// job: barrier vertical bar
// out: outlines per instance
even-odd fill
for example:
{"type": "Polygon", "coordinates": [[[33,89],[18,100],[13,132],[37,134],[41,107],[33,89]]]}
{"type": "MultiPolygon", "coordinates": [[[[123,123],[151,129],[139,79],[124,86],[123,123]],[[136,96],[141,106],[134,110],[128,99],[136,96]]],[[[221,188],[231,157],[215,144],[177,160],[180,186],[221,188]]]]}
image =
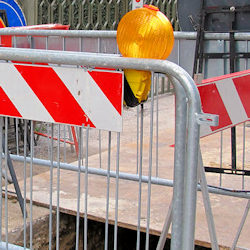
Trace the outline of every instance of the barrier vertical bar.
{"type": "Polygon", "coordinates": [[[197,187],[197,176],[198,154],[199,146],[200,130],[200,126],[197,121],[198,110],[198,106],[200,106],[200,99],[198,100],[199,95],[195,93],[197,90],[193,89],[193,92],[188,92],[193,96],[189,96],[188,116],[187,121],[188,121],[187,146],[187,151],[186,166],[187,170],[185,174],[184,199],[184,208],[183,227],[183,231],[182,250],[192,250],[194,246],[195,219],[196,215],[196,209],[197,187]]]}
{"type": "Polygon", "coordinates": [[[85,165],[85,169],[86,167],[85,174],[84,186],[85,198],[85,203],[84,210],[85,208],[84,215],[84,249],[87,250],[87,239],[88,227],[87,229],[88,221],[88,156],[89,138],[89,125],[86,129],[86,142],[85,165]]]}
{"type": "MultiPolygon", "coordinates": [[[[15,125],[16,139],[16,152],[18,156],[19,154],[19,134],[18,130],[19,130],[18,126],[19,122],[19,119],[15,118],[17,119],[14,119],[15,125]]],[[[20,125],[21,127],[21,124],[20,125]]]]}
{"type": "Polygon", "coordinates": [[[80,196],[81,188],[80,190],[81,184],[81,167],[82,149],[82,127],[79,127],[79,146],[78,163],[77,181],[77,208],[76,225],[76,249],[79,249],[79,234],[80,216],[80,196]]]}
{"type": "Polygon", "coordinates": [[[25,211],[23,215],[24,219],[24,223],[23,227],[24,233],[23,232],[24,249],[26,248],[26,238],[27,230],[26,226],[27,218],[26,208],[27,188],[26,180],[27,178],[27,163],[26,159],[27,155],[27,120],[24,120],[24,173],[23,171],[24,179],[24,211],[25,211]]]}
{"type": "Polygon", "coordinates": [[[101,169],[102,167],[102,149],[101,151],[102,145],[101,138],[102,138],[101,134],[101,130],[99,130],[98,138],[99,142],[99,164],[101,169]]]}
{"type": "Polygon", "coordinates": [[[64,156],[63,159],[65,163],[66,161],[66,125],[62,125],[64,126],[63,129],[64,135],[63,133],[64,138],[63,147],[64,149],[63,154],[64,152],[64,156]]]}
{"type": "MultiPolygon", "coordinates": [[[[59,123],[57,129],[58,129],[57,134],[57,139],[58,137],[57,144],[57,201],[56,218],[56,249],[59,249],[60,245],[59,242],[60,244],[60,147],[61,127],[59,123]]],[[[52,138],[51,140],[53,140],[52,138]]]]}
{"type": "Polygon", "coordinates": [[[187,115],[187,108],[186,95],[183,88],[175,78],[169,76],[169,79],[174,85],[176,95],[175,96],[176,113],[175,124],[175,141],[174,164],[174,180],[173,192],[172,215],[171,249],[181,249],[182,245],[183,227],[183,213],[184,175],[184,170],[186,166],[185,159],[186,161],[186,131],[187,123],[186,119],[187,115]]]}
{"type": "Polygon", "coordinates": [[[155,144],[156,148],[155,156],[156,160],[155,159],[156,169],[156,175],[154,176],[158,177],[159,173],[159,168],[158,164],[159,160],[158,161],[159,155],[159,149],[158,151],[159,143],[159,126],[158,128],[159,124],[159,78],[160,80],[159,74],[156,74],[156,140],[155,144]]]}
{"type": "Polygon", "coordinates": [[[107,175],[107,188],[106,197],[107,195],[106,204],[106,212],[105,229],[105,250],[108,250],[108,238],[109,234],[108,230],[109,224],[109,205],[110,187],[110,180],[111,156],[111,131],[109,131],[108,134],[108,158],[107,175]]]}
{"type": "Polygon", "coordinates": [[[54,154],[53,149],[54,143],[53,137],[54,139],[54,125],[52,122],[51,127],[51,131],[50,148],[50,160],[51,164],[50,169],[50,184],[49,182],[50,190],[49,198],[50,196],[49,203],[49,250],[53,249],[52,248],[52,233],[53,235],[52,228],[52,218],[53,220],[52,208],[53,190],[53,166],[54,154]]]}
{"type": "Polygon", "coordinates": [[[33,248],[33,191],[32,193],[33,187],[33,167],[34,149],[34,122],[32,121],[30,121],[31,125],[30,132],[30,155],[31,159],[30,164],[30,249],[32,250],[33,248]]]}
{"type": "Polygon", "coordinates": [[[151,72],[151,96],[150,119],[150,133],[149,152],[149,157],[148,176],[148,187],[147,206],[147,215],[146,234],[146,244],[145,249],[148,250],[149,248],[149,241],[150,219],[150,215],[151,209],[150,211],[151,203],[151,183],[152,171],[152,167],[153,141],[153,129],[154,115],[153,117],[154,111],[154,74],[155,73],[151,72]]]}
{"type": "MultiPolygon", "coordinates": [[[[242,155],[242,170],[245,170],[245,158],[246,142],[246,123],[244,123],[243,126],[243,145],[242,152],[243,150],[242,155]]],[[[245,177],[243,174],[242,179],[242,188],[244,191],[245,187],[245,177]]]]}
{"type": "Polygon", "coordinates": [[[120,149],[120,134],[118,131],[117,136],[117,144],[116,161],[116,182],[115,199],[115,217],[114,234],[114,248],[115,250],[117,249],[118,239],[117,241],[118,231],[118,216],[119,194],[119,171],[120,149]]]}
{"type": "MultiPolygon", "coordinates": [[[[223,131],[221,131],[220,134],[220,168],[222,168],[223,160],[223,131]]],[[[221,188],[222,184],[222,175],[220,172],[220,184],[219,182],[221,188]]]]}
{"type": "Polygon", "coordinates": [[[8,119],[6,116],[5,121],[5,131],[4,144],[5,162],[5,233],[6,249],[8,250],[8,179],[7,175],[8,171],[7,167],[8,165],[7,161],[8,147],[8,119]]]}
{"type": "Polygon", "coordinates": [[[136,249],[139,250],[140,248],[140,240],[141,216],[141,205],[142,187],[142,170],[143,152],[143,117],[144,111],[143,104],[141,104],[141,109],[140,126],[140,141],[139,164],[139,180],[138,201],[138,212],[137,233],[137,238],[136,249]]]}
{"type": "Polygon", "coordinates": [[[137,117],[136,115],[137,119],[137,145],[136,150],[137,148],[136,157],[136,172],[138,175],[139,167],[139,133],[140,135],[139,130],[139,104],[136,109],[137,109],[137,117]]]}

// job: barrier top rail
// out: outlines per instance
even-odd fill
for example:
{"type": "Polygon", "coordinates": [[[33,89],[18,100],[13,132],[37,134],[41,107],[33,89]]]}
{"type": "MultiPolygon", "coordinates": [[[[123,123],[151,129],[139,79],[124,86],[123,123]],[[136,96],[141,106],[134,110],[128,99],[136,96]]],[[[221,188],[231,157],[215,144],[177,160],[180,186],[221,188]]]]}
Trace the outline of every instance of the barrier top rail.
{"type": "Polygon", "coordinates": [[[0,49],[0,60],[10,60],[41,63],[63,64],[78,65],[83,65],[87,67],[111,67],[124,69],[127,68],[159,72],[169,74],[177,79],[181,84],[184,88],[191,105],[194,104],[194,108],[196,113],[201,113],[201,104],[199,94],[196,86],[193,80],[189,74],[183,69],[177,65],[169,61],[164,60],[144,59],[129,58],[121,57],[110,55],[109,57],[93,53],[94,56],[90,56],[92,53],[80,53],[76,52],[36,50],[32,49],[1,48],[0,49]]]}
{"type": "Polygon", "coordinates": [[[146,59],[128,58],[110,55],[110,56],[95,54],[97,53],[84,53],[63,51],[53,51],[28,49],[12,48],[6,48],[0,47],[0,60],[10,60],[41,63],[63,64],[76,65],[83,65],[87,67],[111,67],[124,69],[127,68],[159,72],[172,75],[174,77],[179,81],[185,90],[187,95],[188,99],[195,104],[197,114],[201,112],[200,99],[196,86],[193,80],[186,71],[179,66],[169,61],[165,60],[146,59]]]}
{"type": "MultiPolygon", "coordinates": [[[[8,28],[4,28],[0,30],[0,35],[28,35],[47,36],[51,36],[74,37],[92,37],[111,38],[115,38],[116,36],[116,31],[112,31],[82,30],[27,30],[8,28]]],[[[230,39],[229,34],[230,33],[206,33],[205,35],[205,39],[210,40],[228,40],[230,39]]],[[[180,39],[195,40],[198,33],[194,32],[182,32],[176,31],[175,30],[174,35],[176,39],[180,39]]],[[[235,33],[235,40],[250,40],[250,33],[244,32],[238,32],[240,33],[235,33]]]]}

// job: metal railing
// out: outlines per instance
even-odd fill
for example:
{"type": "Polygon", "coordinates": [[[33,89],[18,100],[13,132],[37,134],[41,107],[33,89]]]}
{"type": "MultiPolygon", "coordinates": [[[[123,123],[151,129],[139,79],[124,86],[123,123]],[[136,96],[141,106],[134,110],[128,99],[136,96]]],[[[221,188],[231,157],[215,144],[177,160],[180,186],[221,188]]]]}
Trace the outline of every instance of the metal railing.
{"type": "MultiPolygon", "coordinates": [[[[197,94],[191,78],[184,74],[192,83],[183,91],[178,82],[183,75],[183,69],[167,61],[144,60],[123,58],[117,55],[118,51],[115,41],[116,32],[104,31],[95,32],[87,31],[27,31],[1,30],[0,35],[13,35],[12,41],[14,47],[27,47],[45,49],[69,50],[62,55],[62,51],[25,50],[1,48],[0,57],[5,60],[41,62],[64,65],[62,64],[84,65],[91,68],[96,66],[103,67],[112,67],[121,69],[127,67],[150,70],[157,73],[153,73],[154,92],[155,96],[151,95],[150,102],[143,104],[144,108],[125,111],[124,115],[131,112],[133,117],[135,131],[131,134],[131,129],[125,130],[123,134],[117,134],[117,142],[111,139],[111,133],[102,131],[93,132],[92,140],[88,133],[93,130],[83,128],[79,128],[78,137],[81,142],[80,135],[85,136],[85,142],[81,144],[82,148],[91,148],[91,142],[98,138],[98,145],[96,151],[98,155],[98,165],[96,160],[95,165],[87,164],[92,158],[87,156],[90,150],[87,150],[85,159],[83,154],[77,161],[77,167],[66,160],[66,151],[64,142],[56,146],[63,152],[64,161],[60,161],[60,168],[89,175],[104,176],[109,180],[113,178],[117,181],[127,180],[139,183],[137,229],[137,249],[142,244],[140,240],[140,230],[146,230],[148,243],[150,232],[150,222],[150,211],[146,216],[148,224],[142,226],[140,214],[142,206],[141,195],[143,183],[149,185],[147,199],[150,204],[151,194],[151,188],[155,185],[164,187],[169,186],[174,186],[173,204],[165,222],[161,238],[158,247],[163,246],[171,220],[173,220],[171,245],[173,249],[191,249],[193,242],[195,199],[196,195],[194,192],[197,182],[195,163],[199,154],[192,142],[182,143],[186,141],[186,119],[192,123],[193,134],[188,133],[189,138],[195,136],[195,140],[199,137],[197,120],[191,114],[200,113],[199,98],[190,96],[189,92],[197,94]],[[176,115],[175,164],[174,181],[159,167],[162,161],[160,155],[162,156],[159,127],[161,122],[167,122],[162,120],[160,89],[160,80],[165,78],[166,69],[167,75],[175,87],[178,111],[176,115]],[[110,168],[112,147],[116,146],[116,159],[112,159],[122,165],[122,160],[128,161],[121,148],[124,144],[136,140],[135,146],[136,156],[132,170],[127,172],[119,171],[115,168],[110,168]],[[150,146],[149,157],[145,159],[144,142],[150,146]],[[190,189],[184,188],[184,175],[190,183],[190,189]],[[186,97],[189,99],[188,107],[189,114],[187,114],[186,97]],[[193,113],[191,105],[196,105],[197,110],[193,113]],[[85,53],[77,53],[69,51],[84,51],[85,53]],[[101,54],[90,54],[85,52],[97,52],[101,54]],[[146,160],[149,170],[144,168],[146,160]],[[189,206],[184,213],[183,206],[189,206]],[[147,122],[150,129],[145,129],[147,122]],[[183,171],[184,165],[188,172],[183,171]],[[192,198],[185,200],[184,196],[192,198]],[[191,157],[186,158],[185,153],[191,157]],[[183,218],[184,222],[178,218],[183,218]],[[155,164],[155,168],[151,167],[155,164]]],[[[198,179],[202,181],[198,185],[198,189],[203,191],[204,197],[209,201],[206,187],[210,193],[250,199],[246,177],[242,177],[242,189],[232,185],[228,187],[223,185],[223,181],[214,186],[206,186],[204,177],[201,172],[198,179]]],[[[183,60],[183,56],[191,59],[192,50],[188,50],[184,47],[194,48],[195,33],[183,33],[175,32],[176,41],[175,47],[170,59],[182,66],[187,66],[186,70],[192,72],[189,60],[183,60]]],[[[31,158],[27,155],[11,155],[12,160],[21,161],[25,164],[36,164],[56,169],[59,165],[57,161],[51,161],[48,155],[31,158]]],[[[217,241],[209,202],[206,206],[213,249],[217,249],[217,241]]],[[[247,124],[238,127],[243,129],[243,156],[243,168],[247,167],[247,124]]],[[[207,39],[212,40],[216,44],[224,40],[226,49],[228,34],[208,34],[207,39]]],[[[238,45],[248,44],[249,34],[235,34],[238,45]]],[[[222,153],[224,145],[220,137],[218,142],[220,155],[219,164],[223,165],[225,157],[222,153]]],[[[215,74],[220,74],[226,69],[220,65],[209,66],[208,72],[212,72],[212,67],[216,68],[215,74]]],[[[49,125],[47,134],[52,137],[56,134],[51,129],[54,126],[54,131],[60,131],[56,125],[49,125]]],[[[248,59],[242,58],[239,63],[243,70],[248,66],[248,59]]],[[[60,208],[60,201],[56,203],[48,202],[51,215],[53,207],[60,208]]],[[[56,135],[59,139],[64,134],[69,136],[67,129],[56,135]]],[[[108,215],[108,208],[105,215],[106,228],[110,221],[108,215]]],[[[115,217],[111,219],[117,227],[119,219],[115,217]]],[[[47,149],[53,148],[53,142],[49,141],[47,149]]],[[[245,223],[245,214],[242,220],[241,226],[245,223]]],[[[131,123],[131,119],[126,123],[125,128],[131,123]]],[[[115,243],[118,239],[117,235],[114,235],[115,243]]],[[[64,136],[63,141],[69,139],[64,136]]],[[[105,197],[108,205],[108,196],[105,197]]],[[[57,227],[61,224],[57,221],[57,227]]],[[[225,66],[227,61],[223,60],[225,66]]],[[[206,154],[204,160],[206,165],[206,154]]],[[[200,156],[200,167],[202,161],[200,156]]],[[[213,48],[217,47],[213,43],[213,48]]]]}
{"type": "MultiPolygon", "coordinates": [[[[179,249],[182,244],[185,249],[193,249],[194,237],[196,198],[197,172],[199,136],[199,125],[197,121],[197,117],[201,112],[200,105],[200,101],[197,89],[191,77],[182,69],[178,66],[168,61],[154,60],[144,60],[128,58],[124,58],[110,55],[92,55],[88,53],[35,50],[1,48],[0,53],[0,60],[45,63],[61,65],[83,65],[86,67],[108,67],[122,69],[127,68],[131,68],[139,70],[149,70],[153,72],[160,72],[169,76],[175,86],[177,101],[175,148],[175,169],[173,207],[174,209],[172,219],[173,223],[172,232],[172,249],[179,249]],[[180,221],[179,213],[184,214],[184,221],[180,221]],[[186,97],[188,100],[188,113],[187,106],[186,97]],[[185,189],[183,185],[185,178],[185,189]],[[184,168],[186,173],[184,178],[184,168]],[[188,132],[186,135],[186,128],[188,132]],[[181,232],[183,227],[183,234],[181,232]]],[[[58,171],[64,166],[68,169],[75,169],[78,173],[79,180],[82,172],[86,173],[84,178],[88,178],[88,174],[93,173],[106,176],[109,183],[111,177],[115,177],[117,181],[123,176],[128,180],[133,178],[139,182],[139,197],[141,197],[141,190],[142,181],[148,182],[148,211],[150,211],[150,192],[153,179],[149,171],[148,177],[142,176],[142,164],[143,127],[141,127],[139,156],[139,171],[137,175],[123,174],[118,171],[114,172],[110,171],[110,159],[108,156],[108,167],[106,170],[98,168],[91,169],[87,162],[88,150],[86,152],[85,164],[82,165],[83,156],[79,154],[78,167],[71,166],[60,162],[59,157],[57,163],[53,161],[53,157],[49,160],[45,160],[45,164],[50,165],[51,177],[53,167],[57,167],[58,171]]],[[[137,249],[140,249],[140,222],[141,198],[138,201],[137,249]]],[[[31,157],[24,155],[21,159],[26,165],[29,160],[31,163],[31,169],[36,160],[33,153],[33,144],[31,139],[31,157]]],[[[108,213],[109,196],[107,192],[106,229],[105,245],[107,246],[108,222],[109,222],[108,213]]],[[[52,178],[50,181],[50,213],[52,217],[52,178]]],[[[146,247],[148,250],[149,234],[149,225],[150,218],[147,217],[148,222],[146,227],[147,237],[146,247]]],[[[152,151],[152,140],[153,136],[152,129],[153,110],[151,108],[151,123],[150,141],[152,151]]],[[[109,140],[108,152],[110,153],[111,147],[111,132],[109,132],[108,140],[109,140]]],[[[117,160],[119,163],[119,143],[117,143],[117,160]]],[[[80,200],[80,183],[78,183],[78,203],[80,200]]],[[[79,140],[81,145],[81,138],[82,128],[79,129],[79,140]]],[[[87,221],[87,208],[85,205],[85,221],[87,221]]],[[[32,191],[31,191],[30,206],[32,212],[32,191]]],[[[149,170],[153,167],[150,159],[149,162],[149,170]]],[[[59,198],[56,207],[59,214],[59,198]]],[[[79,231],[77,231],[76,246],[78,245],[78,235],[79,231]]],[[[8,125],[5,121],[5,133],[6,133],[8,125]]],[[[77,209],[77,220],[79,220],[79,209],[77,209]]],[[[31,133],[35,130],[31,123],[31,133]]],[[[7,192],[8,188],[6,184],[5,190],[7,199],[7,192]]],[[[88,149],[88,136],[86,138],[87,149],[88,149]]],[[[57,192],[60,192],[60,187],[61,186],[57,186],[57,192]]],[[[85,202],[87,202],[88,196],[85,194],[85,202]]],[[[6,238],[8,233],[6,220],[6,238]]],[[[4,148],[8,147],[6,139],[4,148]]],[[[32,189],[32,177],[31,179],[30,190],[32,189]]],[[[50,235],[52,225],[50,220],[50,235]]],[[[51,143],[51,148],[53,148],[53,139],[51,143]]],[[[31,234],[31,246],[32,248],[32,232],[31,234]]],[[[173,182],[165,180],[168,184],[173,182]]],[[[53,136],[53,124],[52,127],[52,138],[53,136]]],[[[117,225],[117,218],[114,223],[117,225]]],[[[50,236],[50,246],[52,244],[50,236]]],[[[109,185],[107,190],[109,193],[109,185]]],[[[85,238],[87,233],[85,230],[85,238]]],[[[142,109],[141,114],[144,114],[142,109]]],[[[85,186],[86,190],[89,187],[85,186]]],[[[8,210],[5,210],[7,215],[8,210]]],[[[6,242],[9,242],[7,237],[6,242]]],[[[121,136],[117,134],[118,138],[121,136]]],[[[30,226],[32,231],[32,224],[30,226]]],[[[141,126],[143,125],[141,120],[141,126]]],[[[17,159],[21,156],[17,156],[17,159]]],[[[155,181],[158,181],[158,177],[155,181]]],[[[5,208],[7,209],[7,203],[5,208]]]]}
{"type": "MultiPolygon", "coordinates": [[[[7,29],[3,30],[0,30],[0,35],[12,35],[13,46],[45,49],[47,43],[47,49],[88,52],[118,54],[119,52],[116,41],[116,31],[102,31],[72,30],[68,31],[58,30],[22,30],[7,29]]],[[[196,39],[196,32],[179,32],[174,32],[175,40],[175,44],[172,52],[168,59],[184,68],[189,74],[192,74],[196,39]]],[[[229,33],[212,33],[210,34],[205,34],[205,51],[211,52],[229,52],[229,33]]],[[[204,63],[204,79],[229,73],[229,58],[224,58],[222,59],[211,59],[207,62],[204,63]]],[[[242,32],[240,33],[235,33],[236,47],[237,51],[249,52],[250,34],[242,32]]],[[[248,69],[250,64],[249,58],[237,58],[237,71],[248,69]]]]}

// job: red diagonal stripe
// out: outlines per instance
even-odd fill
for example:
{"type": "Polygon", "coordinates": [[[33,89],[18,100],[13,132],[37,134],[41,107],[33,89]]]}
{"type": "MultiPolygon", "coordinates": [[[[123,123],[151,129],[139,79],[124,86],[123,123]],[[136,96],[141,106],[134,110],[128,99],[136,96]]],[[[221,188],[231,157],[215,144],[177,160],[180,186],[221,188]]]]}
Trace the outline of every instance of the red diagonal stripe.
{"type": "Polygon", "coordinates": [[[228,114],[222,99],[218,91],[215,83],[211,83],[213,84],[205,85],[199,85],[198,88],[200,94],[202,106],[202,109],[204,113],[215,114],[219,115],[219,125],[215,127],[211,127],[212,131],[214,131],[228,126],[232,124],[231,120],[228,114]]]}
{"type": "Polygon", "coordinates": [[[247,114],[248,118],[250,118],[250,100],[249,96],[250,90],[250,75],[245,75],[245,76],[234,78],[233,77],[233,81],[234,83],[240,98],[244,108],[247,114]]]}
{"type": "Polygon", "coordinates": [[[61,80],[52,68],[44,67],[38,67],[22,65],[15,65],[16,68],[41,102],[45,107],[56,122],[69,124],[90,126],[91,127],[95,127],[93,123],[86,117],[85,113],[61,80]]]}
{"type": "Polygon", "coordinates": [[[11,116],[16,117],[22,117],[21,115],[9,98],[6,94],[2,88],[1,86],[0,89],[0,114],[3,115],[11,116]]]}
{"type": "Polygon", "coordinates": [[[100,71],[91,71],[89,73],[94,80],[108,99],[112,104],[121,116],[122,110],[122,101],[121,103],[122,97],[122,74],[100,71]]]}

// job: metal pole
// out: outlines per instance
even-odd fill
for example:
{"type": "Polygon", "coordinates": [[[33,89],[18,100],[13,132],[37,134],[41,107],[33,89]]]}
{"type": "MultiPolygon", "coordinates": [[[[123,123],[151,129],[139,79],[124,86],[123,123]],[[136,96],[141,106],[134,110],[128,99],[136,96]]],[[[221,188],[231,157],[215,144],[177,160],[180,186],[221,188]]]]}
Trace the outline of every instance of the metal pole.
{"type": "MultiPolygon", "coordinates": [[[[1,30],[0,31],[0,35],[18,35],[41,36],[52,36],[71,37],[84,38],[82,37],[101,38],[116,38],[116,31],[100,30],[26,30],[18,29],[6,28],[1,30]]],[[[207,33],[205,34],[204,35],[204,39],[207,40],[229,40],[230,38],[229,33],[207,33]]],[[[185,32],[175,31],[174,34],[175,39],[196,40],[197,34],[197,32],[185,32]]],[[[234,37],[236,41],[243,41],[250,40],[250,33],[248,32],[238,32],[237,34],[236,32],[234,37]]],[[[28,0],[24,0],[28,2],[30,1],[28,0]]]]}
{"type": "Polygon", "coordinates": [[[115,216],[114,233],[114,248],[115,250],[117,249],[118,241],[118,214],[119,192],[119,172],[120,154],[120,133],[117,133],[117,144],[116,161],[116,183],[115,200],[115,216]]]}
{"type": "Polygon", "coordinates": [[[85,159],[85,163],[86,169],[84,179],[84,191],[85,195],[84,206],[84,244],[84,250],[87,250],[88,237],[88,166],[89,148],[89,125],[86,130],[86,143],[85,148],[86,146],[85,159]]]}
{"type": "Polygon", "coordinates": [[[187,123],[186,119],[187,115],[187,110],[186,95],[182,86],[178,83],[176,79],[170,77],[171,82],[175,85],[176,97],[175,103],[176,107],[175,134],[175,147],[174,166],[175,164],[174,173],[174,177],[173,196],[173,200],[172,209],[173,207],[172,216],[172,228],[171,245],[171,249],[181,249],[182,244],[183,222],[183,208],[184,178],[184,174],[186,154],[186,129],[187,123]]]}
{"type": "MultiPolygon", "coordinates": [[[[53,174],[54,176],[53,170],[54,154],[53,150],[54,142],[53,144],[54,140],[52,139],[51,139],[50,144],[50,159],[51,163],[50,170],[50,174],[49,191],[49,227],[49,250],[53,249],[52,248],[52,224],[53,216],[52,212],[53,202],[53,174]]],[[[51,138],[53,138],[54,138],[54,124],[51,124],[51,138]]]]}
{"type": "MultiPolygon", "coordinates": [[[[236,169],[236,149],[236,127],[232,127],[231,130],[231,159],[232,169],[236,169]]],[[[232,31],[230,31],[230,73],[234,73],[235,71],[235,45],[234,32],[232,31]]]]}
{"type": "Polygon", "coordinates": [[[110,178],[111,160],[111,131],[109,131],[108,134],[108,158],[107,175],[107,180],[106,199],[106,212],[105,229],[105,242],[104,249],[107,250],[108,250],[109,230],[108,232],[109,226],[109,211],[110,189],[110,178]]]}
{"type": "Polygon", "coordinates": [[[151,99],[150,118],[150,139],[149,154],[149,158],[148,177],[149,177],[148,186],[147,206],[147,217],[146,236],[146,244],[145,249],[148,250],[149,248],[150,228],[150,224],[151,204],[151,186],[152,168],[153,148],[153,135],[154,115],[154,74],[155,73],[151,72],[151,99]]]}
{"type": "Polygon", "coordinates": [[[141,104],[140,123],[140,141],[139,160],[139,169],[138,176],[139,174],[138,181],[138,201],[137,220],[137,235],[136,250],[139,250],[140,248],[141,234],[140,229],[141,231],[141,215],[142,189],[142,176],[143,158],[143,130],[144,126],[143,126],[144,108],[143,104],[141,104]]]}
{"type": "Polygon", "coordinates": [[[213,218],[212,210],[210,201],[209,196],[208,187],[207,189],[207,184],[203,162],[201,152],[199,149],[199,164],[198,169],[200,178],[200,182],[203,199],[207,220],[207,221],[209,232],[212,248],[214,250],[219,250],[216,233],[215,226],[213,218]]]}

